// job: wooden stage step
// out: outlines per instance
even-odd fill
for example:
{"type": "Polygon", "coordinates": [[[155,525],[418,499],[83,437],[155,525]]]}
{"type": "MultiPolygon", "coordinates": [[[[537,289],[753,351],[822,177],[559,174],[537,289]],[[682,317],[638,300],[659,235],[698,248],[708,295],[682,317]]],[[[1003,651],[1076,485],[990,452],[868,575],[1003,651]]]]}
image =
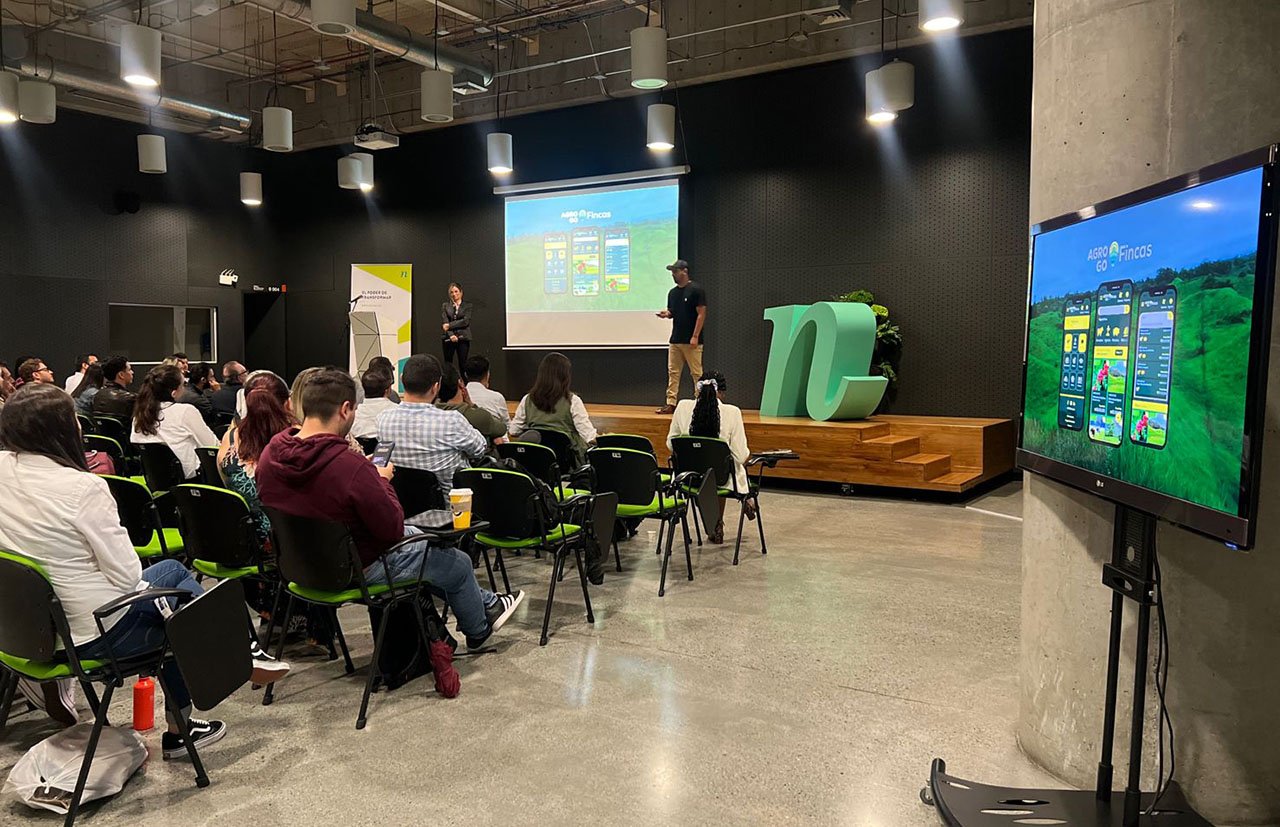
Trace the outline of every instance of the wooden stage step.
{"type": "MultiPolygon", "coordinates": [[[[800,461],[782,463],[767,476],[846,484],[884,486],[961,493],[1014,468],[1015,426],[1011,419],[878,415],[867,420],[846,422],[820,422],[800,417],[763,417],[756,411],[742,411],[749,445],[752,450],[791,449],[802,455],[800,461]]],[[[649,437],[657,450],[660,462],[667,463],[669,455],[666,443],[671,418],[644,406],[588,405],[591,417],[599,432],[633,433],[649,437]]]]}

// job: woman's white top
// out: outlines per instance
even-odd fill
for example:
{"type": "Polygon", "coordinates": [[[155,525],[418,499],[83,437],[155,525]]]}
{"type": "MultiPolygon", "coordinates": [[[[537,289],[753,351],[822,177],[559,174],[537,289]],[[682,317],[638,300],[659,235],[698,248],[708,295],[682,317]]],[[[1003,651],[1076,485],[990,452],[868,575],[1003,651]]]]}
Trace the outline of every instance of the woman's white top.
{"type": "MultiPolygon", "coordinates": [[[[728,443],[730,451],[735,461],[735,473],[738,491],[745,494],[748,489],[748,481],[744,466],[750,454],[746,439],[741,409],[736,406],[718,401],[720,420],[720,438],[728,443]]],[[[667,447],[671,448],[673,436],[688,436],[696,400],[682,400],[677,404],[672,420],[667,440],[667,447]]]]}
{"type": "Polygon", "coordinates": [[[190,479],[198,473],[200,466],[196,449],[200,447],[216,447],[220,442],[206,423],[197,408],[190,404],[170,402],[160,404],[160,413],[156,435],[141,434],[135,427],[131,439],[134,444],[155,443],[165,443],[178,458],[183,468],[184,478],[190,479]]]}
{"type": "MultiPolygon", "coordinates": [[[[0,548],[32,558],[43,567],[67,616],[73,640],[78,646],[100,637],[92,615],[95,609],[120,597],[147,587],[142,581],[140,560],[120,520],[117,507],[106,482],[94,474],[63,466],[45,456],[0,451],[0,548]]],[[[126,612],[118,612],[103,621],[109,630],[126,612]]]]}

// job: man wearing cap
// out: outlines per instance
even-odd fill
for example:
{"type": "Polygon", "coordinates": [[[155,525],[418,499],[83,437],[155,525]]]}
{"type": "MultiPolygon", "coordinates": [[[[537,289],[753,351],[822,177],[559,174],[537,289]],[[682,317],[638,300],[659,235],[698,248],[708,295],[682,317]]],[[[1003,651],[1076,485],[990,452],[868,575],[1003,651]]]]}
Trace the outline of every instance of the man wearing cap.
{"type": "Polygon", "coordinates": [[[694,383],[702,376],[702,340],[706,315],[706,303],[705,292],[701,286],[690,279],[688,262],[684,260],[677,260],[668,267],[676,286],[669,291],[666,308],[658,313],[659,317],[672,319],[672,334],[669,340],[668,361],[668,381],[665,405],[656,411],[663,414],[673,414],[679,395],[679,387],[684,364],[688,364],[694,383]]]}

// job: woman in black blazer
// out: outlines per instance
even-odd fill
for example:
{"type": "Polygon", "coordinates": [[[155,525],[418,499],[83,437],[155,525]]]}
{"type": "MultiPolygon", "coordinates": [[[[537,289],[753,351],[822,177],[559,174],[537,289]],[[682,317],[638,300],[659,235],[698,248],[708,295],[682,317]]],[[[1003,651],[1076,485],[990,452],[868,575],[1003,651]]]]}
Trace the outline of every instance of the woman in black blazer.
{"type": "Polygon", "coordinates": [[[471,326],[472,304],[463,300],[462,289],[458,283],[454,282],[449,285],[448,291],[449,299],[442,304],[442,343],[445,364],[453,361],[456,353],[459,371],[465,378],[465,364],[468,358],[471,339],[471,326]]]}

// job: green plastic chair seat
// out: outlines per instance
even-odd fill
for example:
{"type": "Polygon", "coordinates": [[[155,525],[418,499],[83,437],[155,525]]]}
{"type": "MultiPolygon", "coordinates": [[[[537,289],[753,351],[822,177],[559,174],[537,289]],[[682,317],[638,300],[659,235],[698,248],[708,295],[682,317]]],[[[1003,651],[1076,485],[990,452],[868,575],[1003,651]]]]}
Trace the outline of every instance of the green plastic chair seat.
{"type": "Polygon", "coordinates": [[[259,574],[258,568],[254,566],[239,568],[231,568],[209,561],[194,559],[191,564],[196,571],[207,576],[224,580],[235,579],[259,574]]]}
{"type": "MultiPolygon", "coordinates": [[[[178,529],[174,528],[163,528],[164,540],[170,554],[181,553],[184,549],[183,539],[178,529]]],[[[135,546],[135,550],[140,557],[149,558],[162,555],[163,551],[160,544],[160,536],[153,532],[151,541],[145,546],[135,546]]]]}
{"type": "MultiPolygon", "coordinates": [[[[287,589],[295,595],[311,602],[332,605],[337,605],[361,600],[363,596],[359,588],[353,588],[336,592],[328,591],[301,586],[294,582],[290,582],[287,589]]],[[[384,584],[368,585],[368,593],[372,597],[391,591],[391,587],[384,584]]],[[[415,585],[417,581],[404,581],[394,584],[398,588],[407,587],[415,585]]]]}
{"type": "MultiPolygon", "coordinates": [[[[683,485],[679,487],[684,494],[691,496],[696,496],[698,492],[697,488],[689,485],[683,485]]],[[[733,489],[729,487],[719,487],[717,490],[719,497],[727,497],[735,495],[733,489]]],[[[753,480],[749,480],[749,493],[754,493],[758,490],[758,486],[753,480]]]]}
{"type": "MultiPolygon", "coordinates": [[[[477,541],[488,547],[504,549],[520,549],[534,547],[541,545],[542,537],[516,538],[501,537],[478,532],[476,536],[477,541]]],[[[579,533],[582,528],[577,525],[564,523],[556,526],[548,532],[546,538],[548,542],[560,542],[579,533]]]]}
{"type": "Polygon", "coordinates": [[[557,500],[562,502],[575,496],[582,495],[589,495],[591,492],[585,489],[580,489],[565,487],[563,489],[556,487],[555,492],[557,500]]]}
{"type": "MultiPolygon", "coordinates": [[[[19,674],[36,681],[44,681],[75,676],[70,667],[67,663],[34,661],[10,655],[0,651],[0,663],[19,674]]],[[[81,660],[82,667],[87,671],[99,669],[106,665],[104,660],[81,660]]]]}
{"type": "Polygon", "coordinates": [[[666,510],[659,508],[659,495],[655,494],[653,499],[648,504],[619,504],[617,511],[617,517],[638,517],[655,516],[662,513],[669,513],[679,507],[684,502],[667,495],[662,496],[662,503],[666,510]]]}
{"type": "Polygon", "coordinates": [[[141,485],[145,487],[146,483],[145,477],[141,476],[130,476],[126,478],[141,485]]]}

